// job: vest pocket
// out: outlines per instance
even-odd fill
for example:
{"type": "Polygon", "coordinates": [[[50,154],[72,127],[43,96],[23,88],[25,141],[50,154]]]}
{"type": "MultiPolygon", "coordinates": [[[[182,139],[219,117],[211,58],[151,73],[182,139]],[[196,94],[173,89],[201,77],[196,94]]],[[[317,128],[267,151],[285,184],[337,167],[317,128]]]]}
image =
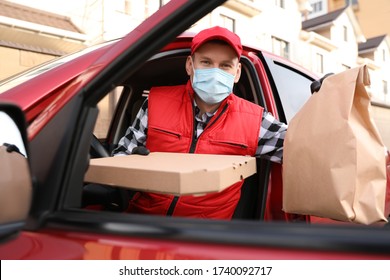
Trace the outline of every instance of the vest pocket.
{"type": "Polygon", "coordinates": [[[249,146],[245,143],[235,142],[231,141],[215,140],[210,140],[210,143],[214,145],[218,145],[225,146],[233,148],[243,149],[247,149],[248,147],[249,146]]]}
{"type": "Polygon", "coordinates": [[[175,131],[159,128],[153,127],[149,127],[149,131],[151,131],[151,129],[154,133],[163,135],[164,136],[169,136],[174,137],[180,139],[182,135],[181,133],[175,131]]]}
{"type": "Polygon", "coordinates": [[[209,151],[209,153],[216,154],[238,155],[245,155],[243,156],[251,155],[253,154],[252,149],[249,148],[248,144],[241,142],[230,141],[220,140],[209,140],[208,143],[208,148],[205,149],[209,151]]]}

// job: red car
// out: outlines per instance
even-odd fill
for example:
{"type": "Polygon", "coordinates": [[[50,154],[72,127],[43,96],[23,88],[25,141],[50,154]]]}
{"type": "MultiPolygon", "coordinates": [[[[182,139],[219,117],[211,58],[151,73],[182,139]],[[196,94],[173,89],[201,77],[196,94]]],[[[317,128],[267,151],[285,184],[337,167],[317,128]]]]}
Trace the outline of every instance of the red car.
{"type": "MultiPolygon", "coordinates": [[[[123,39],[105,43],[53,61],[6,80],[0,84],[0,113],[4,112],[16,122],[6,135],[26,143],[25,151],[31,168],[33,192],[29,194],[29,187],[19,190],[23,181],[28,187],[29,168],[18,160],[15,164],[17,168],[9,172],[19,178],[0,199],[0,259],[390,259],[390,226],[365,226],[346,224],[317,224],[308,216],[286,214],[282,210],[282,187],[281,166],[257,159],[258,172],[246,180],[241,200],[231,221],[223,221],[140,215],[121,212],[121,191],[110,193],[91,190],[103,210],[95,210],[85,205],[84,176],[90,157],[107,157],[134,118],[142,101],[152,86],[183,84],[188,80],[184,67],[185,60],[190,52],[191,34],[181,33],[224,1],[172,0],[123,39]],[[23,116],[28,122],[28,135],[23,126],[23,116]],[[24,115],[15,107],[5,103],[17,103],[24,115]],[[31,194],[32,206],[28,203],[31,194]]],[[[287,124],[310,96],[310,84],[318,77],[284,59],[258,49],[244,46],[241,78],[235,89],[236,94],[264,107],[287,124]]],[[[389,213],[390,194],[388,190],[386,217],[389,213]]],[[[9,117],[3,117],[5,123],[11,124],[9,117]]]]}

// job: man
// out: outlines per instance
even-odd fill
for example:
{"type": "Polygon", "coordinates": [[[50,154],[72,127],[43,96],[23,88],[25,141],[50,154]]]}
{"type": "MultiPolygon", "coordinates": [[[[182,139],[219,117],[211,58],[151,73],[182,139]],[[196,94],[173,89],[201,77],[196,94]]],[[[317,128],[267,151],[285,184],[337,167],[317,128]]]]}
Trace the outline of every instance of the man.
{"type": "MultiPolygon", "coordinates": [[[[282,163],[283,145],[284,137],[287,129],[286,125],[278,121],[261,107],[238,97],[232,93],[233,85],[238,82],[241,74],[241,65],[239,61],[242,51],[242,46],[239,37],[225,28],[213,27],[200,32],[192,39],[191,54],[186,61],[185,68],[190,78],[187,84],[180,86],[152,88],[147,101],[143,105],[133,125],[128,130],[112,154],[117,155],[139,153],[139,147],[145,146],[149,151],[240,155],[263,157],[278,163],[282,163]]],[[[240,192],[243,182],[239,182],[221,192],[209,194],[202,196],[176,196],[141,192],[136,193],[130,202],[128,212],[206,218],[231,219],[240,197],[240,192]]]]}

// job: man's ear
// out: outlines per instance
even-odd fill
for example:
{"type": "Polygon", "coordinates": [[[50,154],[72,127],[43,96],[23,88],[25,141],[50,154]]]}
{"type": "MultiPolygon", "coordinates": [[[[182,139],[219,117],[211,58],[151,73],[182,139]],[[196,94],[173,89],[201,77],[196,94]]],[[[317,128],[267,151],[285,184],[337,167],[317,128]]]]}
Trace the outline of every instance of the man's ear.
{"type": "Polygon", "coordinates": [[[185,65],[187,74],[189,75],[187,76],[191,76],[193,73],[193,64],[192,57],[190,56],[188,56],[186,60],[186,64],[185,65]]]}
{"type": "Polygon", "coordinates": [[[237,83],[239,81],[241,74],[241,63],[238,63],[237,70],[235,77],[234,83],[237,83]]]}

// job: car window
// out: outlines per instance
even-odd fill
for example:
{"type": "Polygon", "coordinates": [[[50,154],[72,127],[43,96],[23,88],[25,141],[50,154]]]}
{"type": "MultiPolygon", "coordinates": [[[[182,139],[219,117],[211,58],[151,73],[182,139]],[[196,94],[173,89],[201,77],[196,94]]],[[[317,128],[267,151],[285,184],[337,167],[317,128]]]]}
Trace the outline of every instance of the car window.
{"type": "MultiPolygon", "coordinates": [[[[152,87],[160,86],[185,84],[189,78],[183,66],[189,53],[189,49],[176,49],[178,50],[161,52],[150,59],[131,77],[127,80],[123,82],[124,86],[118,87],[98,103],[99,113],[95,127],[94,134],[102,143],[110,154],[117,145],[118,141],[124,136],[127,129],[133,122],[141,106],[147,97],[152,87]],[[125,92],[127,88],[129,93],[125,92]]],[[[247,179],[242,191],[242,198],[234,215],[234,219],[259,219],[261,200],[262,195],[261,191],[268,183],[268,171],[266,171],[266,164],[258,161],[258,173],[247,179]]],[[[234,91],[236,95],[249,101],[264,106],[264,99],[261,88],[254,65],[246,56],[241,57],[242,71],[240,80],[235,86],[234,91]]],[[[84,193],[84,205],[89,205],[91,193],[95,192],[94,187],[85,182],[86,186],[84,193]]],[[[115,201],[116,206],[121,204],[115,201]]],[[[123,188],[122,193],[126,192],[123,188]]]]}
{"type": "MultiPolygon", "coordinates": [[[[110,122],[113,122],[109,138],[115,143],[106,143],[110,146],[115,146],[119,140],[125,133],[127,129],[133,122],[141,106],[147,97],[151,88],[156,86],[179,85],[187,84],[188,76],[183,66],[189,53],[189,49],[176,49],[178,50],[162,52],[154,56],[146,63],[141,68],[133,77],[124,82],[125,87],[130,89],[130,97],[119,101],[120,97],[119,92],[122,91],[119,87],[113,92],[109,94],[112,96],[106,96],[98,105],[100,111],[94,133],[97,138],[101,139],[106,137],[110,126],[110,122]],[[115,109],[118,101],[123,103],[116,112],[115,109]],[[115,119],[114,121],[112,114],[116,113],[115,119]]],[[[234,93],[238,96],[254,103],[264,106],[265,103],[261,88],[253,65],[249,59],[243,56],[241,59],[242,69],[240,80],[234,87],[234,93]]]]}
{"type": "Polygon", "coordinates": [[[308,77],[303,73],[298,70],[280,62],[269,59],[266,59],[268,65],[270,70],[277,90],[274,94],[274,96],[279,95],[287,123],[291,120],[309,98],[311,95],[310,86],[312,82],[312,78],[308,77]]]}
{"type": "Polygon", "coordinates": [[[123,90],[123,86],[118,86],[102,99],[98,104],[99,114],[95,126],[94,131],[94,135],[99,139],[103,139],[107,136],[111,121],[112,121],[116,106],[123,90]]]}

